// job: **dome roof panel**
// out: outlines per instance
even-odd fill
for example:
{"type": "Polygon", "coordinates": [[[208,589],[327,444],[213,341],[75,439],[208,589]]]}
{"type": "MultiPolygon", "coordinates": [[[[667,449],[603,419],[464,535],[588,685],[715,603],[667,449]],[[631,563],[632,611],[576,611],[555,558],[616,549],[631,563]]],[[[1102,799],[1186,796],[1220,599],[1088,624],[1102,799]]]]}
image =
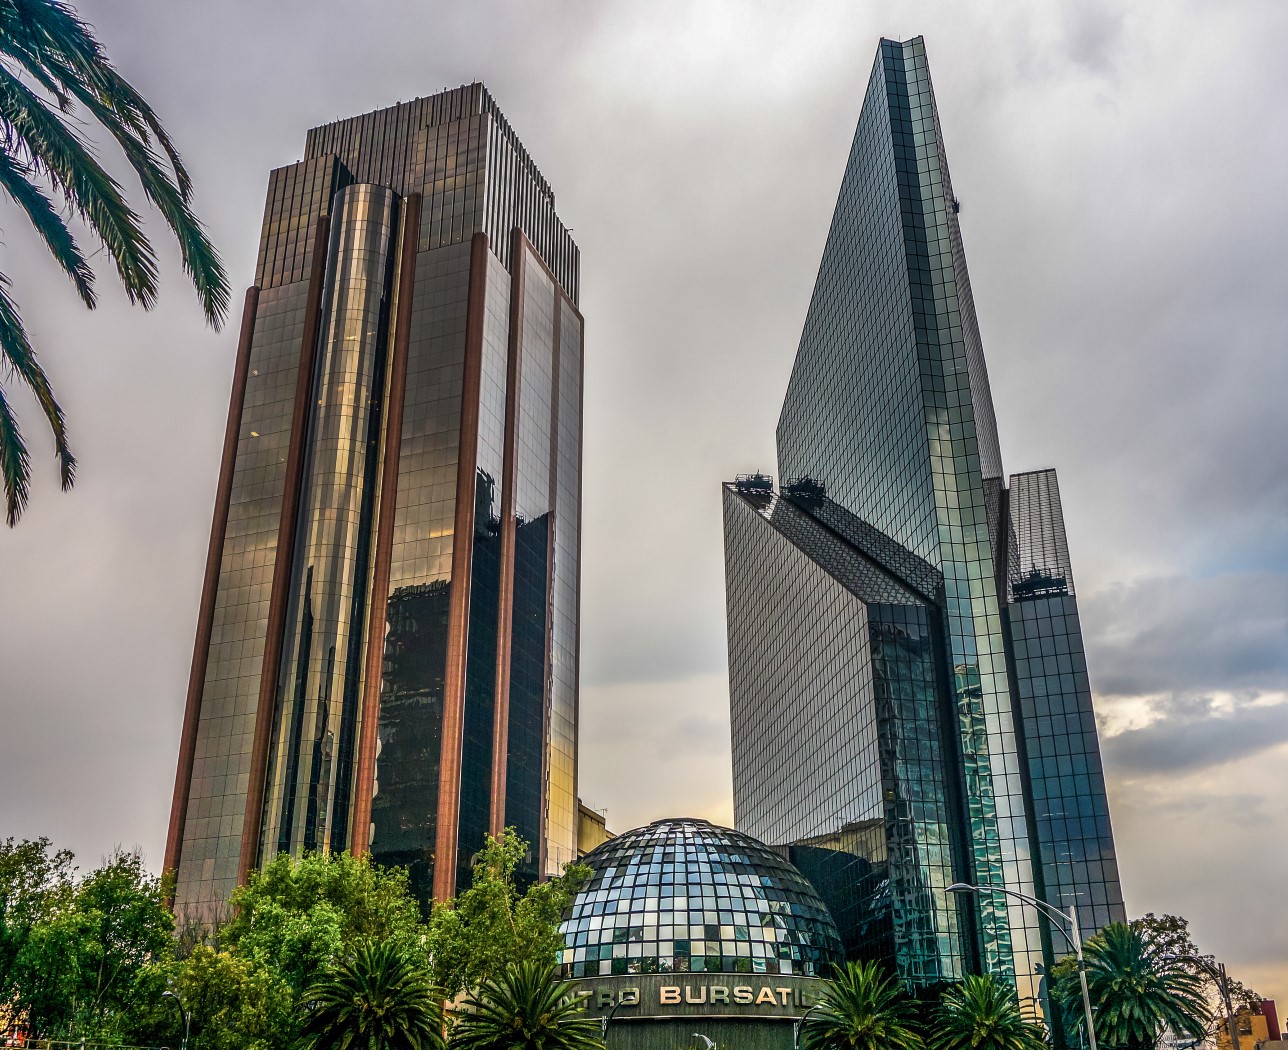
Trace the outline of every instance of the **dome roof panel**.
{"type": "Polygon", "coordinates": [[[807,880],[786,859],[752,837],[693,817],[659,821],[609,840],[583,858],[593,874],[567,910],[561,928],[564,937],[563,968],[568,977],[660,972],[783,973],[804,976],[829,976],[833,965],[842,962],[841,944],[832,917],[807,880]]]}

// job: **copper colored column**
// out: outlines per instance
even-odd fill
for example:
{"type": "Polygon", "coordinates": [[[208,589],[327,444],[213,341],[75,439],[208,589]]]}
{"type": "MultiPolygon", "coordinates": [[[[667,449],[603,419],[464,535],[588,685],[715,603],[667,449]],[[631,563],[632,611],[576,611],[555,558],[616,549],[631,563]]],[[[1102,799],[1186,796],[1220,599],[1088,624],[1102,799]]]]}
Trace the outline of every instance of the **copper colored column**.
{"type": "MultiPolygon", "coordinates": [[[[585,344],[584,319],[576,306],[565,300],[578,319],[578,438],[577,461],[578,466],[576,499],[577,535],[576,563],[577,571],[576,606],[574,612],[576,631],[574,655],[574,665],[578,672],[575,681],[574,728],[574,741],[579,743],[580,683],[580,645],[581,579],[583,522],[582,518],[584,429],[585,344]]],[[[579,817],[576,808],[579,804],[578,762],[573,761],[574,841],[576,846],[579,817]]]]}
{"type": "Polygon", "coordinates": [[[482,355],[489,242],[484,234],[476,233],[472,239],[467,308],[467,321],[458,448],[458,463],[442,724],[439,787],[434,868],[434,897],[444,901],[455,894],[459,830],[460,780],[462,769],[466,655],[469,622],[482,355]]]}
{"type": "Polygon", "coordinates": [[[376,537],[366,639],[366,654],[352,821],[349,848],[356,857],[368,853],[369,830],[374,780],[375,760],[394,521],[397,499],[398,475],[404,408],[410,325],[418,247],[421,194],[411,194],[404,201],[401,256],[399,266],[397,304],[388,391],[376,537]]]}
{"type": "Polygon", "coordinates": [[[259,293],[258,287],[252,285],[246,292],[216,494],[215,505],[187,693],[181,740],[163,870],[172,873],[177,872],[181,855],[188,797],[194,763],[201,701],[207,668],[224,541],[229,512],[235,463],[259,293]]]}
{"type": "Polygon", "coordinates": [[[286,607],[292,567],[304,456],[311,401],[330,224],[327,215],[316,220],[305,315],[275,557],[255,727],[238,870],[238,884],[242,884],[256,862],[263,807],[267,761],[281,657],[286,607]]]}
{"type": "Polygon", "coordinates": [[[490,804],[490,833],[497,837],[504,831],[508,747],[509,699],[516,533],[514,514],[514,491],[517,466],[517,436],[522,354],[523,299],[525,290],[526,241],[518,227],[513,230],[511,259],[512,275],[510,310],[501,514],[502,527],[498,594],[497,662],[490,804]]]}
{"type": "Polygon", "coordinates": [[[547,539],[546,612],[543,681],[546,691],[542,705],[541,782],[545,789],[545,797],[540,810],[538,856],[538,874],[543,877],[547,871],[548,845],[550,723],[552,699],[552,683],[553,633],[552,629],[554,577],[558,526],[558,516],[559,454],[561,339],[561,320],[564,296],[561,287],[552,277],[555,299],[553,314],[551,414],[549,455],[551,464],[549,498],[551,527],[547,539]]]}

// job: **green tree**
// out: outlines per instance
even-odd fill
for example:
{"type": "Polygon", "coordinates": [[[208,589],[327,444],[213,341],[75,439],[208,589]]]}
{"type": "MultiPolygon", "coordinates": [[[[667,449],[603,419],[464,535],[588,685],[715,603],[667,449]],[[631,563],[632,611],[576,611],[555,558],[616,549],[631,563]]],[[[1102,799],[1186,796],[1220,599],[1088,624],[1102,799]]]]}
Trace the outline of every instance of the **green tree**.
{"type": "Polygon", "coordinates": [[[49,1036],[59,1034],[110,1037],[119,1032],[132,1006],[136,980],[148,965],[167,959],[173,947],[173,919],[165,907],[162,882],[147,872],[139,855],[117,851],[99,868],[82,879],[69,894],[61,895],[57,906],[33,926],[13,965],[13,1006],[26,1013],[33,1033],[49,1036]]]}
{"type": "MultiPolygon", "coordinates": [[[[191,208],[191,180],[157,115],[139,93],[116,71],[88,25],[61,0],[0,0],[0,186],[31,223],[88,308],[97,305],[93,269],[55,203],[59,197],[93,234],[112,261],[130,301],[151,308],[157,296],[157,261],[136,213],[130,208],[117,181],[102,166],[80,130],[93,120],[117,143],[147,196],[177,237],[185,270],[191,275],[208,322],[220,326],[227,312],[229,293],[222,265],[191,208]]],[[[0,272],[0,363],[5,373],[30,389],[51,428],[63,487],[70,488],[75,476],[75,460],[68,443],[63,413],[31,345],[5,275],[0,272]]],[[[30,473],[28,450],[12,408],[0,386],[0,464],[9,526],[15,525],[27,502],[30,473]]]]}
{"type": "Polygon", "coordinates": [[[851,962],[825,985],[817,1008],[807,1019],[802,1032],[802,1046],[807,1050],[921,1050],[924,1041],[914,1028],[915,1006],[899,983],[884,973],[876,962],[851,962]]]}
{"type": "MultiPolygon", "coordinates": [[[[1162,955],[1178,957],[1178,965],[1197,976],[1204,984],[1209,1001],[1220,1002],[1220,990],[1209,969],[1192,959],[1199,958],[1212,967],[1218,963],[1214,956],[1201,953],[1190,933],[1188,920],[1180,916],[1147,914],[1143,917],[1131,920],[1129,924],[1152,942],[1162,955]]],[[[1233,977],[1227,977],[1231,1000],[1235,1007],[1259,1008],[1262,998],[1258,993],[1233,977]]]]}
{"type": "Polygon", "coordinates": [[[67,850],[53,851],[51,842],[46,838],[19,841],[9,838],[0,844],[0,1003],[12,1002],[18,993],[15,983],[18,973],[16,965],[36,926],[47,920],[70,900],[73,892],[73,855],[67,850]]]}
{"type": "Polygon", "coordinates": [[[544,960],[525,959],[504,968],[497,976],[485,978],[468,997],[452,1031],[451,1050],[603,1050],[599,1020],[587,1015],[573,985],[559,980],[555,965],[544,960]]]}
{"type": "Polygon", "coordinates": [[[365,941],[359,944],[351,957],[341,962],[330,975],[306,989],[302,1010],[299,1045],[306,1050],[434,1050],[444,1047],[442,995],[432,984],[426,959],[394,943],[365,941]]]}
{"type": "Polygon", "coordinates": [[[279,974],[256,960],[243,958],[197,943],[187,957],[149,966],[136,981],[132,1009],[122,1034],[131,1044],[177,1046],[183,1034],[183,1021],[173,1001],[163,996],[167,990],[174,992],[191,1015],[191,1050],[273,1050],[288,1045],[295,1035],[292,989],[279,974]]]}
{"type": "Polygon", "coordinates": [[[532,886],[520,895],[514,874],[529,848],[511,827],[499,838],[489,838],[474,866],[471,886],[455,899],[435,906],[429,920],[428,941],[433,957],[436,981],[450,998],[488,978],[498,978],[512,961],[522,959],[554,966],[564,945],[558,929],[562,914],[590,873],[585,865],[569,864],[561,876],[532,886]]]}
{"type": "MultiPolygon", "coordinates": [[[[1206,1033],[1211,1012],[1203,998],[1203,983],[1193,972],[1181,965],[1150,936],[1125,923],[1112,923],[1086,942],[1084,949],[1088,987],[1093,1009],[1098,1044],[1106,1050],[1154,1050],[1166,1029],[1200,1038],[1206,1033]]],[[[1085,1024],[1077,968],[1066,959],[1052,970],[1052,990],[1068,1031],[1081,1033],[1085,1024]]]]}
{"type": "Polygon", "coordinates": [[[1047,1050],[1043,1026],[1025,1017],[1021,1011],[1015,989],[991,974],[979,976],[968,976],[959,984],[946,989],[934,1017],[933,1036],[927,1041],[931,1050],[1047,1050]]]}
{"type": "Polygon", "coordinates": [[[385,869],[349,854],[309,854],[296,861],[284,853],[277,856],[232,895],[232,916],[219,932],[220,945],[240,958],[256,960],[280,974],[296,995],[323,978],[354,943],[364,940],[388,942],[411,951],[423,951],[424,931],[418,905],[409,892],[405,870],[385,869]]]}

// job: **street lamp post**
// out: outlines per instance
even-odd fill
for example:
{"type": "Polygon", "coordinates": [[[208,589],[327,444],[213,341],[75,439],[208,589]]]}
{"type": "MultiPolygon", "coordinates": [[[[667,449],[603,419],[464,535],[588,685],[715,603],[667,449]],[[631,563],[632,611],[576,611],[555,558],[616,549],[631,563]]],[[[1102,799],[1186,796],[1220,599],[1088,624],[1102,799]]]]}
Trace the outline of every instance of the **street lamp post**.
{"type": "Polygon", "coordinates": [[[185,1008],[181,999],[178,994],[171,990],[167,990],[162,993],[162,998],[172,998],[176,1003],[184,1023],[184,1032],[181,1050],[188,1050],[190,1029],[190,1012],[185,1008]]]}
{"type": "Polygon", "coordinates": [[[1198,955],[1164,955],[1167,960],[1188,962],[1198,965],[1211,975],[1216,983],[1226,1011],[1228,1029],[1231,1038],[1232,1050],[1240,1050],[1237,1021],[1229,991],[1228,979],[1224,963],[1214,963],[1198,955]]]}
{"type": "Polygon", "coordinates": [[[609,1024],[617,1010],[622,1004],[620,997],[606,1014],[600,1017],[601,1029],[601,1041],[606,1042],[606,1037],[609,1024]]]}
{"type": "Polygon", "coordinates": [[[793,1024],[793,1046],[794,1050],[799,1050],[800,1046],[800,1040],[804,1025],[810,1014],[822,1004],[816,1002],[808,1008],[804,1014],[793,1024]]]}
{"type": "MultiPolygon", "coordinates": [[[[1049,918],[1056,919],[1069,926],[1069,932],[1064,931],[1063,926],[1059,927],[1073,946],[1076,958],[1088,1035],[1088,1050],[1097,1050],[1097,1045],[1080,930],[1075,905],[1071,905],[1067,913],[1042,900],[1024,893],[1006,888],[993,886],[981,886],[965,883],[956,883],[947,887],[948,892],[977,894],[985,892],[999,893],[1017,898],[1036,907],[1049,918]]],[[[1239,1050],[1236,1045],[1232,1050],[1239,1050]]]]}

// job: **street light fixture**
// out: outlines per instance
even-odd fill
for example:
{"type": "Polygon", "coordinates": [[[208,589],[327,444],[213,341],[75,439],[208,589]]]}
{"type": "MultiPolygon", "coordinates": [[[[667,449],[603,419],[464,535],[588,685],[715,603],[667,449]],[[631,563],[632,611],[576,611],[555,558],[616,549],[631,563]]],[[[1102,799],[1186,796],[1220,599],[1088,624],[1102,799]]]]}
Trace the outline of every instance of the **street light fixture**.
{"type": "MultiPolygon", "coordinates": [[[[1074,948],[1087,1027],[1089,1050],[1097,1050],[1097,1045],[1083,953],[1081,933],[1077,919],[1076,906],[1071,904],[1067,913],[1042,900],[1024,893],[1006,888],[993,886],[981,886],[965,883],[955,883],[947,887],[947,891],[953,893],[998,893],[1014,897],[1034,906],[1049,918],[1068,924],[1070,931],[1065,931],[1062,925],[1058,927],[1074,948]]],[[[1236,1045],[1232,1050],[1239,1050],[1236,1045]]]]}
{"type": "Polygon", "coordinates": [[[1231,1039],[1232,1050],[1240,1050],[1237,1022],[1230,995],[1226,970],[1224,963],[1214,963],[1199,956],[1187,954],[1169,954],[1161,957],[1167,960],[1193,963],[1201,967],[1214,979],[1222,998],[1226,1011],[1228,1027],[1231,1039]]]}
{"type": "Polygon", "coordinates": [[[185,1008],[181,999],[178,994],[171,990],[167,990],[162,993],[162,998],[172,998],[176,1003],[184,1023],[184,1032],[181,1050],[188,1050],[190,1027],[190,1012],[185,1008]]]}

